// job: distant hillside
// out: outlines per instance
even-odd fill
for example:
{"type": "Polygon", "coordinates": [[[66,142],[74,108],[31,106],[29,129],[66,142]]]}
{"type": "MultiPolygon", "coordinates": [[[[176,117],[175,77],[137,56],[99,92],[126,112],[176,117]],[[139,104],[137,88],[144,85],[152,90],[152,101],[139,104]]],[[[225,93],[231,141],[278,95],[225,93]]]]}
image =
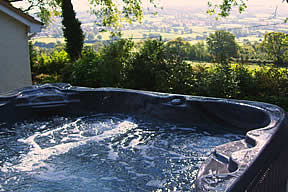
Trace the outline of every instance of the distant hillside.
{"type": "MultiPolygon", "coordinates": [[[[163,10],[159,10],[156,16],[151,13],[153,11],[145,10],[144,13],[144,19],[143,23],[123,24],[122,32],[124,38],[132,38],[137,41],[142,39],[153,38],[161,38],[167,41],[180,37],[187,41],[194,43],[200,40],[205,40],[208,34],[216,30],[226,30],[234,33],[239,43],[246,41],[258,42],[263,39],[265,32],[275,31],[282,32],[288,32],[288,24],[282,24],[286,17],[280,15],[280,10],[281,10],[288,5],[283,4],[283,7],[277,9],[277,12],[273,7],[259,6],[260,7],[251,6],[246,13],[240,14],[234,11],[229,17],[216,20],[214,16],[206,15],[206,5],[198,9],[188,6],[182,9],[180,4],[172,8],[164,8],[163,10]]],[[[102,28],[95,24],[96,18],[92,16],[87,12],[78,12],[77,15],[81,21],[83,30],[84,30],[87,44],[93,44],[99,41],[106,41],[111,39],[109,32],[100,32],[102,28]]],[[[60,18],[55,18],[53,23],[36,36],[33,40],[41,43],[59,43],[63,42],[63,38],[61,20],[60,18]]],[[[200,4],[195,4],[195,6],[200,6],[200,4]]]]}

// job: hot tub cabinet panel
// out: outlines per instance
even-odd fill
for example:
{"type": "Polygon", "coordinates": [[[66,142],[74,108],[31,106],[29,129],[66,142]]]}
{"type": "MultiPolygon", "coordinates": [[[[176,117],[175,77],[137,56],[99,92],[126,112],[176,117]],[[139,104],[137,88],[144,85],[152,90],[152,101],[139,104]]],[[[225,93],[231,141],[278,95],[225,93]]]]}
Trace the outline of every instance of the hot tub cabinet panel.
{"type": "Polygon", "coordinates": [[[205,162],[199,170],[197,179],[195,183],[197,191],[201,192],[214,191],[238,191],[285,192],[287,183],[288,173],[288,152],[287,148],[288,144],[288,127],[286,113],[280,108],[273,105],[257,102],[200,97],[130,90],[111,88],[98,88],[96,89],[70,86],[69,84],[45,84],[16,90],[5,95],[0,96],[0,123],[12,124],[16,121],[55,114],[62,114],[77,115],[90,112],[105,113],[124,113],[148,116],[155,119],[159,119],[171,122],[180,123],[191,126],[208,127],[244,132],[247,138],[218,146],[205,162]]]}

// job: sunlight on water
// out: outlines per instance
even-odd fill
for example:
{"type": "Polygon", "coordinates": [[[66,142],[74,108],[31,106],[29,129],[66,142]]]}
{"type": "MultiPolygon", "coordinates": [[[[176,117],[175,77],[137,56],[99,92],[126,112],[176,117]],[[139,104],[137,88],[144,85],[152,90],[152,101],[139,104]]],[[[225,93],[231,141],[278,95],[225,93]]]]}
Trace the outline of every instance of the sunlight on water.
{"type": "Polygon", "coordinates": [[[84,191],[168,191],[193,191],[193,185],[199,166],[209,155],[215,146],[234,140],[244,138],[240,135],[220,133],[207,130],[201,130],[194,127],[189,127],[139,119],[135,117],[120,115],[90,115],[76,118],[55,117],[46,121],[26,122],[18,123],[12,128],[5,128],[5,125],[1,125],[0,138],[0,191],[84,191]]]}

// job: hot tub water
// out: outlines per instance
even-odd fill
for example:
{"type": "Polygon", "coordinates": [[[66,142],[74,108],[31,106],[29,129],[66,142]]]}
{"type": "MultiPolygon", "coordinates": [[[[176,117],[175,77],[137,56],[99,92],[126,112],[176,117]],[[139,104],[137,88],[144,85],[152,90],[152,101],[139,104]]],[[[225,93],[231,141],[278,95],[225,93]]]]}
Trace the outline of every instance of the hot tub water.
{"type": "Polygon", "coordinates": [[[0,191],[33,191],[37,192],[60,191],[99,191],[103,192],[120,191],[193,191],[194,187],[193,182],[196,178],[197,172],[201,164],[211,153],[215,146],[236,140],[243,139],[244,135],[227,133],[214,130],[194,127],[188,127],[131,116],[118,114],[92,114],[87,116],[77,117],[56,117],[50,118],[45,121],[28,121],[16,123],[13,127],[8,129],[5,124],[0,125],[0,191]]]}

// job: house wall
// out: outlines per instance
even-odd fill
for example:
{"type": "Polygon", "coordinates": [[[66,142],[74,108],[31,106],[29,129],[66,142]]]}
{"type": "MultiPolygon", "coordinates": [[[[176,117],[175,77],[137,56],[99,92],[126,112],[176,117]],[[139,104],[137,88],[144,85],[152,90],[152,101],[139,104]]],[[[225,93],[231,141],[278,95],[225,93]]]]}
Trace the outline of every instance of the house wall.
{"type": "Polygon", "coordinates": [[[0,11],[0,93],[3,92],[22,87],[32,85],[31,77],[31,73],[29,57],[29,52],[27,32],[28,28],[23,24],[12,18],[4,13],[0,11]]]}

